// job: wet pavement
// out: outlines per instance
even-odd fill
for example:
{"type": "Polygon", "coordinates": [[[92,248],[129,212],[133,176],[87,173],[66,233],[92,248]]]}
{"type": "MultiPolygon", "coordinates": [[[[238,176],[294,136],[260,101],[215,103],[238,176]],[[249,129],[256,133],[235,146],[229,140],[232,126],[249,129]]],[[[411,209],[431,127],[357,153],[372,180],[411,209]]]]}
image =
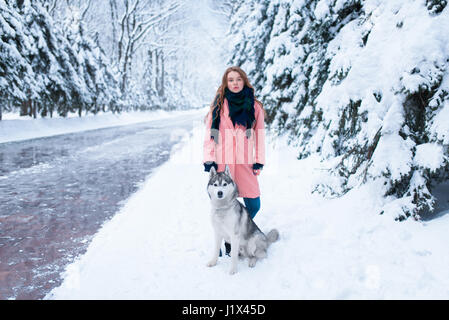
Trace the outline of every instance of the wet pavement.
{"type": "Polygon", "coordinates": [[[164,120],[155,120],[144,123],[82,132],[16,142],[0,144],[0,299],[41,299],[52,289],[61,284],[61,273],[76,257],[85,252],[90,241],[103,223],[111,218],[121,207],[129,196],[136,191],[149,174],[169,158],[171,148],[179,141],[180,135],[173,135],[174,132],[191,131],[195,122],[201,118],[197,115],[180,116],[164,120]]]}

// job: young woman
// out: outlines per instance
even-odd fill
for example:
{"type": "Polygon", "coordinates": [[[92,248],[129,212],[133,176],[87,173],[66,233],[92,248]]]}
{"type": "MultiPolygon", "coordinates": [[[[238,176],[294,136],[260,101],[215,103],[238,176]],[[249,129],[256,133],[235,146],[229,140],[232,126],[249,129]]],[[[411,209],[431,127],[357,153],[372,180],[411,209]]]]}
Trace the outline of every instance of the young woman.
{"type": "MultiPolygon", "coordinates": [[[[204,163],[205,171],[209,172],[213,165],[218,172],[224,172],[227,164],[233,179],[237,185],[240,197],[242,197],[251,217],[254,218],[260,208],[260,191],[257,178],[265,162],[265,137],[264,114],[262,103],[255,98],[254,89],[249,82],[247,75],[241,68],[235,66],[227,69],[222,78],[222,83],[218,89],[214,100],[206,117],[206,134],[204,144],[204,163]]],[[[226,254],[230,254],[230,245],[225,243],[226,249],[226,254]]]]}

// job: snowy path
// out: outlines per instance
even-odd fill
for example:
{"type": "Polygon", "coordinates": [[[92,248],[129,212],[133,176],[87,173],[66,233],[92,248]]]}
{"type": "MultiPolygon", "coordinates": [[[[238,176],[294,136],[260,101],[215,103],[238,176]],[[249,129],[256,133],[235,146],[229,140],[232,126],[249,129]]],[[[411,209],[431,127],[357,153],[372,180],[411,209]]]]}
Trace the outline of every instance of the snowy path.
{"type": "MultiPolygon", "coordinates": [[[[90,240],[103,224],[113,216],[153,170],[169,159],[171,147],[202,118],[202,112],[188,114],[176,112],[165,119],[155,119],[144,122],[19,141],[0,144],[0,215],[0,299],[40,299],[62,282],[59,276],[67,264],[73,262],[74,257],[84,253],[90,240]]],[[[98,116],[96,120],[96,125],[110,124],[111,117],[98,116]]],[[[40,121],[20,121],[26,126],[30,122],[34,125],[43,127],[42,134],[49,128],[40,121]]],[[[77,123],[86,125],[87,119],[71,119],[77,123]]],[[[8,132],[8,138],[14,137],[14,132],[8,132]]],[[[149,113],[142,113],[143,118],[149,113]]]]}
{"type": "Polygon", "coordinates": [[[255,221],[263,231],[276,227],[280,231],[281,239],[270,247],[268,259],[262,261],[253,269],[248,268],[246,262],[240,261],[238,274],[229,276],[230,258],[221,258],[215,268],[206,268],[212,248],[212,231],[209,219],[209,203],[206,191],[207,174],[202,172],[201,151],[203,130],[199,125],[171,155],[171,160],[159,168],[129,200],[122,210],[97,233],[84,256],[68,267],[63,285],[53,290],[47,299],[316,299],[380,299],[449,298],[449,260],[448,239],[449,214],[425,223],[410,221],[399,223],[388,217],[375,214],[383,201],[372,196],[374,185],[355,190],[340,199],[326,200],[309,192],[320,173],[319,163],[312,158],[300,161],[295,159],[296,154],[281,141],[269,145],[267,152],[267,165],[260,179],[262,194],[262,208],[255,221]]]}

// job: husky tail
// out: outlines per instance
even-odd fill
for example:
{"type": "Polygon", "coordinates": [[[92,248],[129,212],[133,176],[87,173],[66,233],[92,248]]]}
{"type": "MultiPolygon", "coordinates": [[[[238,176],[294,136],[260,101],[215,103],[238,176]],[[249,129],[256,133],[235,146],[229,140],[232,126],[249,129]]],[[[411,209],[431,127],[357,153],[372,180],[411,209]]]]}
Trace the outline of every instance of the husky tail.
{"type": "Polygon", "coordinates": [[[266,236],[269,243],[272,243],[278,240],[279,238],[279,233],[277,229],[272,229],[266,236]]]}

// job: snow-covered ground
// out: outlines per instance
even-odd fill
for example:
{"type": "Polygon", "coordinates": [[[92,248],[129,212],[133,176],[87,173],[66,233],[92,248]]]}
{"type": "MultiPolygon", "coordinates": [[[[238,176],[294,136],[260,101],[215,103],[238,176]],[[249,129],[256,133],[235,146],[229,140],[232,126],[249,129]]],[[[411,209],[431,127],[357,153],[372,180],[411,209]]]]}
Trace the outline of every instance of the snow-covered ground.
{"type": "Polygon", "coordinates": [[[270,136],[267,148],[267,163],[260,177],[262,207],[254,220],[263,231],[276,227],[280,232],[280,240],[270,247],[267,259],[258,262],[255,268],[248,268],[246,261],[240,261],[238,274],[229,276],[230,258],[222,257],[215,268],[206,267],[212,251],[213,234],[209,216],[209,200],[205,190],[208,177],[201,163],[204,128],[200,124],[174,148],[169,161],[154,172],[116,215],[102,227],[92,241],[86,253],[66,268],[63,284],[47,295],[46,299],[449,299],[449,251],[446,246],[449,241],[449,213],[427,222],[417,222],[410,219],[404,222],[395,222],[391,216],[377,215],[385,200],[375,196],[376,183],[356,188],[341,198],[325,199],[311,191],[316,182],[322,178],[323,171],[316,157],[298,161],[294,150],[286,144],[284,139],[273,140],[270,136]]]}

